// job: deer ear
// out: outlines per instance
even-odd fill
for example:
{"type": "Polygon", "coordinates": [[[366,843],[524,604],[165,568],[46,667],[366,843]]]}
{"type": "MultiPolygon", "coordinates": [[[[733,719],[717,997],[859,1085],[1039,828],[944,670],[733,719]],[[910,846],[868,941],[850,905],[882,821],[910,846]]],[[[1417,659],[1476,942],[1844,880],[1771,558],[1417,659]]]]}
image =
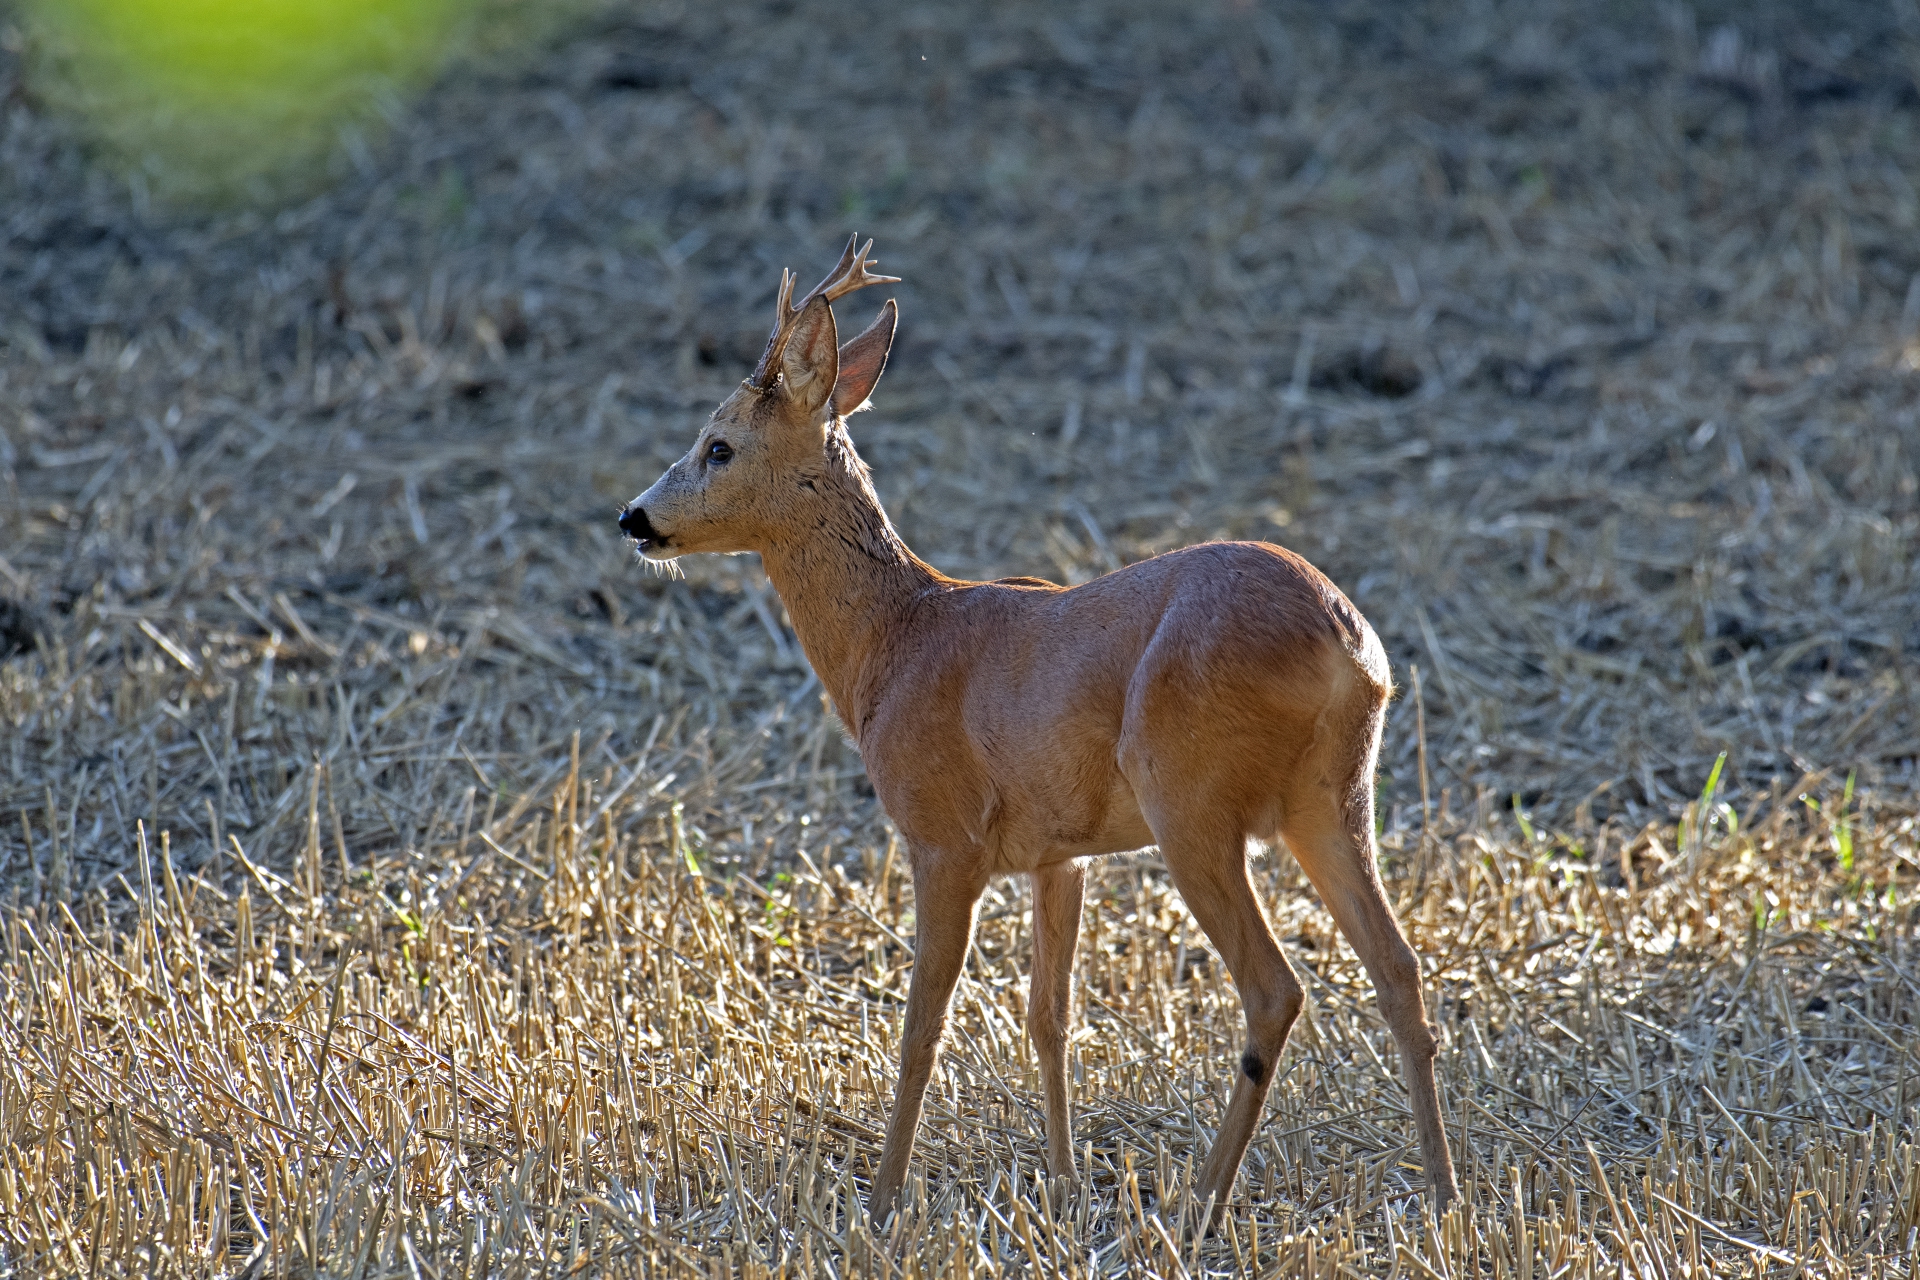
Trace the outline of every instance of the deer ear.
{"type": "Polygon", "coordinates": [[[827,403],[836,384],[839,372],[836,326],[829,303],[823,298],[815,298],[795,322],[793,330],[781,357],[781,372],[787,398],[810,415],[827,403]]]}
{"type": "Polygon", "coordinates": [[[833,412],[836,416],[845,416],[867,407],[867,401],[885,366],[897,325],[898,309],[895,301],[889,299],[871,326],[841,347],[838,353],[838,373],[832,396],[833,412]]]}

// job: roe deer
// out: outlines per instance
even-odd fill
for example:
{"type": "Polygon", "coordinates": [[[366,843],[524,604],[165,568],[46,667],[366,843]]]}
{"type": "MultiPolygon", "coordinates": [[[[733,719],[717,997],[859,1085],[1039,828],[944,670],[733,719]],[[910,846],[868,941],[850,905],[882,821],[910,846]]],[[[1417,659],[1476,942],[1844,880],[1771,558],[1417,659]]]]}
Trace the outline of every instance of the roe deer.
{"type": "Polygon", "coordinates": [[[907,845],[916,895],[916,939],[897,1093],[868,1210],[883,1219],[902,1184],[951,1000],[990,875],[1026,872],[1033,883],[1035,928],[1029,1023],[1044,1088],[1048,1173],[1073,1176],[1065,1044],[1086,858],[1158,844],[1179,893],[1226,963],[1243,1000],[1248,1035],[1230,1100],[1195,1193],[1221,1211],[1252,1135],[1303,994],[1248,880],[1247,840],[1283,838],[1368,970],[1403,1059],[1428,1185],[1441,1208],[1457,1195],[1435,1084],[1436,1038],[1426,1018],[1417,959],[1394,919],[1375,869],[1373,776],[1391,680],[1386,654],[1367,621],[1328,579],[1293,552],[1261,542],[1206,543],[1141,561],[1070,589],[1027,577],[977,583],[949,578],[914,556],[889,524],[844,420],[865,406],[889,354],[898,312],[890,299],[870,328],[841,347],[830,303],[854,290],[898,279],[869,273],[871,240],[796,304],[784,271],[774,327],[755,372],[715,410],[690,451],[620,513],[619,524],[651,561],[697,552],[758,552],[813,668],[859,748],[876,793],[907,845]]]}

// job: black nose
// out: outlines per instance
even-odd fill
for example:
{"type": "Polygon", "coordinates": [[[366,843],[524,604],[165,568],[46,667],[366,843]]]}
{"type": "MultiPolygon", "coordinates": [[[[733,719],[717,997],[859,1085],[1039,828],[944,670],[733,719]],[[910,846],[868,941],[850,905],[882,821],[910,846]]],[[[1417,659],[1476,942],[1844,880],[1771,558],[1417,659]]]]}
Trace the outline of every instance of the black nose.
{"type": "Polygon", "coordinates": [[[631,506],[624,510],[618,520],[619,527],[628,535],[643,543],[659,541],[661,536],[651,525],[643,509],[637,506],[631,506]]]}

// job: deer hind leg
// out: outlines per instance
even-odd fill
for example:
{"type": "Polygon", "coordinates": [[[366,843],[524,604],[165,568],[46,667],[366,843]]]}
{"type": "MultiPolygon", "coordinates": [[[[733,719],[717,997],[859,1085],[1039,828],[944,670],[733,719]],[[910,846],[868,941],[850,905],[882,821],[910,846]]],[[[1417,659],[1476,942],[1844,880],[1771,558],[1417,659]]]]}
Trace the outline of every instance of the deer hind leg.
{"type": "Polygon", "coordinates": [[[1404,1063],[1414,1120],[1426,1175],[1438,1208],[1443,1209],[1458,1193],[1440,1109],[1434,1067],[1438,1041],[1426,1017],[1417,957],[1403,935],[1378,878],[1373,828],[1372,784],[1377,718],[1373,738],[1355,734],[1369,745],[1361,762],[1310,761],[1289,793],[1284,810],[1282,836],[1368,972],[1404,1063]]]}
{"type": "Polygon", "coordinates": [[[1085,874],[1082,864],[1069,862],[1042,867],[1030,873],[1034,892],[1033,914],[1035,945],[1030,984],[1028,1023],[1040,1068],[1046,1111],[1047,1166],[1050,1177],[1072,1177],[1074,1173],[1071,1132],[1071,1103],[1065,1053],[1070,1020],[1072,966],[1082,912],[1085,874]]]}
{"type": "Polygon", "coordinates": [[[869,1199],[869,1214],[878,1221],[887,1215],[903,1182],[927,1091],[945,1029],[950,1002],[972,939],[978,898],[985,887],[985,878],[970,860],[918,848],[912,850],[916,922],[915,955],[903,1028],[900,1071],[894,1105],[869,1199]]]}
{"type": "Polygon", "coordinates": [[[1247,1044],[1236,1065],[1234,1086],[1221,1124],[1194,1191],[1199,1202],[1214,1204],[1208,1227],[1218,1220],[1258,1121],[1290,1030],[1301,1010],[1304,997],[1300,983],[1278,945],[1248,877],[1245,836],[1235,827],[1225,827],[1215,815],[1209,825],[1219,829],[1202,832],[1179,822],[1162,820],[1153,823],[1165,861],[1182,898],[1226,963],[1241,997],[1247,1023],[1247,1044]]]}

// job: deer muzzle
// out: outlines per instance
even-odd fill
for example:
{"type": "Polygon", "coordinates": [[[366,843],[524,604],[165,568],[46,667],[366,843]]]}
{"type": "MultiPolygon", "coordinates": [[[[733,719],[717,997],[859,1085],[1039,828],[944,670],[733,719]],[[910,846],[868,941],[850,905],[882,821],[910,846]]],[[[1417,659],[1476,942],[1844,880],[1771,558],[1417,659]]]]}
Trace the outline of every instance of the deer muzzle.
{"type": "Polygon", "coordinates": [[[637,505],[630,505],[623,510],[617,521],[621,530],[638,542],[640,550],[659,549],[665,546],[667,539],[652,526],[643,508],[637,505]]]}

